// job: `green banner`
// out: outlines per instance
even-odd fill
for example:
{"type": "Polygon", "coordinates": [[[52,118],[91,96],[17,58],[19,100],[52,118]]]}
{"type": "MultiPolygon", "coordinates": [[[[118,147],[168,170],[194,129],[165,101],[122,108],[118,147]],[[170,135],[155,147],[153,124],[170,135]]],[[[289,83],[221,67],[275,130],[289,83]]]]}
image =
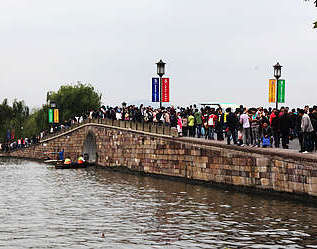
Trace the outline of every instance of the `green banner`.
{"type": "Polygon", "coordinates": [[[53,123],[53,118],[54,120],[53,115],[54,117],[53,113],[53,109],[48,109],[48,119],[49,123],[53,123]]]}
{"type": "Polygon", "coordinates": [[[278,91],[278,103],[285,103],[285,80],[281,79],[282,80],[278,80],[278,85],[277,83],[278,91]]]}

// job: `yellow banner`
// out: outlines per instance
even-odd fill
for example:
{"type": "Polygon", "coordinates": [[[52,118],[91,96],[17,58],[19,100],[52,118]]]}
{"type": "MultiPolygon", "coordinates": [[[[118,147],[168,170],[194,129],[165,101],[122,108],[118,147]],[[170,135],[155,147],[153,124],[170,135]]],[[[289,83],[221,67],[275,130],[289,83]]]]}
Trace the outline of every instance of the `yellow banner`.
{"type": "Polygon", "coordinates": [[[54,123],[59,123],[59,110],[58,109],[54,109],[54,123]]]}
{"type": "Polygon", "coordinates": [[[270,79],[269,82],[269,103],[275,103],[276,101],[276,80],[274,79],[270,79]]]}

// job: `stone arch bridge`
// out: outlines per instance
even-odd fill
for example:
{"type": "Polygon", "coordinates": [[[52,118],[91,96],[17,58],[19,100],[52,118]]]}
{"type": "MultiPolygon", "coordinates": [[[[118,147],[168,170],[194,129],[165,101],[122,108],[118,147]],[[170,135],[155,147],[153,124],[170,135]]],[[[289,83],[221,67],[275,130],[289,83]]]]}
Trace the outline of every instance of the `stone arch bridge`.
{"type": "Polygon", "coordinates": [[[179,138],[174,130],[167,127],[108,120],[92,120],[57,134],[54,134],[44,139],[37,145],[11,152],[8,156],[35,159],[41,159],[45,153],[65,150],[65,156],[75,159],[81,154],[85,153],[89,154],[89,160],[101,166],[106,167],[125,169],[149,174],[162,175],[200,181],[216,185],[237,187],[249,190],[262,190],[287,194],[293,197],[307,198],[316,200],[317,192],[317,155],[304,155],[293,152],[268,149],[238,147],[197,139],[179,138]]]}

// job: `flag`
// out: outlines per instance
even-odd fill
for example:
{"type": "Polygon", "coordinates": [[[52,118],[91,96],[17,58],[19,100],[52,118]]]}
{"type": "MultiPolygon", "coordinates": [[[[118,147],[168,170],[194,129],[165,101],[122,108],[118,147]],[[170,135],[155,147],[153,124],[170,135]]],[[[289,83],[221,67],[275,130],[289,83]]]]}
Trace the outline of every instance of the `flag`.
{"type": "Polygon", "coordinates": [[[54,123],[59,123],[59,109],[54,109],[54,123]]]}
{"type": "Polygon", "coordinates": [[[276,101],[276,80],[274,79],[270,79],[269,82],[269,103],[275,103],[276,101]]]}
{"type": "Polygon", "coordinates": [[[53,110],[54,109],[48,109],[48,119],[49,123],[53,123],[54,120],[53,115],[54,117],[53,110]]]}
{"type": "Polygon", "coordinates": [[[162,78],[162,102],[168,102],[170,101],[169,90],[169,78],[162,78]]]}
{"type": "Polygon", "coordinates": [[[159,96],[160,91],[159,86],[159,78],[152,78],[152,102],[158,102],[160,101],[159,96]]]}
{"type": "Polygon", "coordinates": [[[285,80],[283,79],[279,80],[278,81],[278,85],[277,83],[278,91],[278,103],[285,103],[285,80]]]}

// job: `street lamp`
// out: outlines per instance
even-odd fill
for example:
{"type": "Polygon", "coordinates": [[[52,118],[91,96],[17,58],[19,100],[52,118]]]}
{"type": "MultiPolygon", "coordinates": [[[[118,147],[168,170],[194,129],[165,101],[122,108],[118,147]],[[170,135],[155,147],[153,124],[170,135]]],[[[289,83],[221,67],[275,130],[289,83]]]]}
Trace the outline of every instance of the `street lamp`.
{"type": "Polygon", "coordinates": [[[276,109],[278,109],[278,97],[279,95],[278,90],[279,92],[278,85],[278,81],[281,76],[281,70],[282,66],[278,63],[277,64],[273,66],[274,70],[274,76],[276,79],[276,109]]]}
{"type": "Polygon", "coordinates": [[[164,63],[161,59],[157,64],[156,62],[157,68],[157,73],[160,77],[160,108],[162,108],[162,77],[165,73],[165,67],[166,63],[164,63]]]}

